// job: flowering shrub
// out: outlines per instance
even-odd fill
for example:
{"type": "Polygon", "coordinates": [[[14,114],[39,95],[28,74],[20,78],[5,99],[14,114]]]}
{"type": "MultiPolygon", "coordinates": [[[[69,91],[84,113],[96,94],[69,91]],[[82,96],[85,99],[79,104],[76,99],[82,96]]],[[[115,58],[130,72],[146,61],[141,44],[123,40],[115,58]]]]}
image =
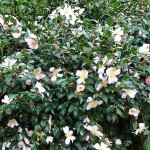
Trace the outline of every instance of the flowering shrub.
{"type": "Polygon", "coordinates": [[[150,78],[150,32],[149,9],[148,0],[141,1],[119,0],[77,0],[70,2],[44,0],[30,1],[32,0],[5,0],[0,3],[0,51],[1,49],[0,75],[0,146],[2,150],[9,149],[38,150],[40,149],[61,150],[89,150],[108,150],[112,149],[121,150],[131,149],[150,150],[150,96],[149,92],[150,78]]]}

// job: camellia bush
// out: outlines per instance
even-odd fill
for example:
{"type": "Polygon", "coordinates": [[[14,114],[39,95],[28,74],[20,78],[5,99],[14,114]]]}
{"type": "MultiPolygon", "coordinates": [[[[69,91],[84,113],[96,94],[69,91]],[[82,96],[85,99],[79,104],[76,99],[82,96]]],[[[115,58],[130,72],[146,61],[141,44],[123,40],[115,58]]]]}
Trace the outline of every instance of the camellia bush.
{"type": "Polygon", "coordinates": [[[150,150],[150,46],[150,9],[149,0],[76,0],[72,1],[54,0],[1,0],[0,3],[0,109],[0,149],[5,150],[88,150],[150,150]]]}

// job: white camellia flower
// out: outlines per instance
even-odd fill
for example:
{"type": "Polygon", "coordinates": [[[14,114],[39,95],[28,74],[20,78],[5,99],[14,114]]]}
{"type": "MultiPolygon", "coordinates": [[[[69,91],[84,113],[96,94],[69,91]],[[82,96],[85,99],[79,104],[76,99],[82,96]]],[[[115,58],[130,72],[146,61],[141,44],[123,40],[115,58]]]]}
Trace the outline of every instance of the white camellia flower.
{"type": "Polygon", "coordinates": [[[65,142],[67,145],[71,143],[69,142],[72,141],[72,142],[76,139],[73,135],[73,131],[68,129],[70,128],[68,126],[64,126],[66,127],[63,127],[63,130],[65,134],[66,138],[65,142]]]}
{"type": "Polygon", "coordinates": [[[109,150],[111,149],[107,147],[109,146],[104,143],[102,141],[101,144],[96,143],[93,147],[98,150],[109,150]]]}
{"type": "Polygon", "coordinates": [[[78,92],[84,91],[85,87],[84,85],[77,85],[76,90],[78,92]]]}
{"type": "Polygon", "coordinates": [[[48,136],[46,140],[47,145],[48,144],[53,142],[53,137],[52,136],[48,136]]]}
{"type": "Polygon", "coordinates": [[[3,25],[4,24],[4,20],[2,16],[0,16],[0,24],[3,25]]]}
{"type": "Polygon", "coordinates": [[[38,49],[38,41],[37,40],[30,37],[26,37],[28,38],[25,38],[25,40],[27,43],[30,49],[38,49]]]}
{"type": "Polygon", "coordinates": [[[100,58],[98,56],[94,58],[94,63],[97,64],[100,60],[100,58]]]}
{"type": "Polygon", "coordinates": [[[91,132],[94,136],[96,136],[100,138],[103,136],[103,132],[102,134],[99,130],[98,132],[98,127],[96,125],[92,126],[88,125],[87,127],[86,125],[86,129],[91,132]]]}
{"type": "Polygon", "coordinates": [[[106,56],[103,58],[102,59],[103,65],[107,65],[107,66],[111,65],[114,61],[113,59],[108,59],[108,57],[106,56]]]}
{"type": "Polygon", "coordinates": [[[38,69],[34,69],[34,74],[37,80],[40,80],[44,78],[46,76],[43,74],[41,74],[41,68],[36,68],[38,69]]]}
{"type": "Polygon", "coordinates": [[[9,99],[8,95],[6,95],[5,95],[3,100],[2,98],[2,102],[8,104],[10,104],[12,100],[9,99]]]}
{"type": "Polygon", "coordinates": [[[6,150],[7,147],[9,150],[9,146],[12,144],[10,142],[6,143],[5,141],[2,146],[2,149],[0,150],[6,150]]]}
{"type": "Polygon", "coordinates": [[[132,116],[137,117],[139,115],[140,111],[134,108],[130,108],[132,109],[129,109],[129,113],[128,111],[129,115],[134,115],[132,116]]]}
{"type": "Polygon", "coordinates": [[[102,79],[104,78],[103,75],[104,72],[106,67],[103,66],[98,69],[99,78],[102,79]]]}
{"type": "Polygon", "coordinates": [[[30,147],[26,147],[25,143],[23,141],[19,141],[18,146],[20,149],[25,150],[31,150],[31,148],[30,147]]]}
{"type": "Polygon", "coordinates": [[[65,6],[63,9],[59,9],[60,15],[65,16],[67,18],[65,19],[70,19],[70,16],[74,15],[74,12],[72,8],[70,7],[72,6],[68,6],[66,3],[65,6]]]}
{"type": "Polygon", "coordinates": [[[121,139],[116,139],[115,144],[117,145],[121,145],[122,143],[121,139]]]}
{"type": "Polygon", "coordinates": [[[128,89],[124,89],[122,90],[126,92],[122,94],[122,98],[126,98],[127,94],[130,98],[135,98],[135,96],[137,92],[137,90],[135,88],[134,90],[128,89]]]}
{"type": "Polygon", "coordinates": [[[149,53],[150,48],[150,44],[145,44],[144,42],[143,47],[142,45],[139,49],[139,53],[144,54],[145,55],[149,53]]]}
{"type": "Polygon", "coordinates": [[[111,68],[113,67],[109,68],[106,70],[106,74],[108,75],[108,82],[109,84],[114,83],[118,81],[118,78],[116,76],[120,74],[120,69],[115,70],[117,69],[115,68],[111,68]]]}
{"type": "Polygon", "coordinates": [[[88,97],[87,101],[88,103],[87,108],[85,109],[89,110],[93,108],[95,108],[99,105],[103,104],[103,102],[101,101],[95,101],[91,98],[93,97],[88,97]]]}
{"type": "Polygon", "coordinates": [[[39,89],[38,90],[38,93],[42,93],[46,91],[44,87],[43,88],[41,84],[42,83],[36,82],[35,88],[39,89]]]}
{"type": "Polygon", "coordinates": [[[88,71],[86,70],[80,70],[82,71],[78,70],[76,72],[76,76],[81,77],[77,80],[77,84],[82,84],[80,83],[85,82],[85,78],[86,80],[88,76],[88,71]]]}
{"type": "Polygon", "coordinates": [[[49,70],[51,73],[51,81],[56,81],[59,76],[60,78],[63,77],[63,74],[58,73],[63,70],[61,68],[55,69],[55,67],[51,67],[49,70]]]}
{"type": "Polygon", "coordinates": [[[14,119],[13,119],[9,121],[7,125],[9,127],[14,128],[14,127],[19,125],[17,121],[14,119]]]}
{"type": "Polygon", "coordinates": [[[22,28],[20,27],[18,27],[17,30],[17,32],[13,32],[11,33],[14,38],[17,39],[21,36],[22,32],[22,28]]]}
{"type": "Polygon", "coordinates": [[[143,132],[145,132],[143,131],[149,127],[145,127],[145,124],[143,123],[139,123],[139,127],[140,128],[136,129],[135,133],[137,136],[139,132],[141,134],[143,132]]]}
{"type": "Polygon", "coordinates": [[[5,61],[1,64],[4,65],[6,67],[10,67],[11,70],[12,68],[12,66],[18,61],[14,59],[12,59],[7,58],[3,60],[5,61]]]}
{"type": "Polygon", "coordinates": [[[122,38],[120,37],[125,34],[123,32],[123,31],[120,27],[118,28],[113,31],[112,32],[115,37],[115,39],[114,39],[116,43],[120,43],[122,38]]]}

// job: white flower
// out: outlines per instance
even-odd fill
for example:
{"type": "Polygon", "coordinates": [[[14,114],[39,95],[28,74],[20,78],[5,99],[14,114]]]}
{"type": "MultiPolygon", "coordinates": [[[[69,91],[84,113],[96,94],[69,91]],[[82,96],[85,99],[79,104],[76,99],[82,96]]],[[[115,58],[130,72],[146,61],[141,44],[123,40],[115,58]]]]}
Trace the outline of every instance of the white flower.
{"type": "Polygon", "coordinates": [[[24,142],[23,141],[19,141],[18,146],[20,149],[25,150],[31,150],[31,148],[27,147],[26,146],[24,142]]]}
{"type": "Polygon", "coordinates": [[[114,60],[112,59],[108,59],[108,57],[106,56],[103,58],[102,59],[103,65],[107,65],[108,66],[112,64],[114,60]]]}
{"type": "Polygon", "coordinates": [[[120,74],[120,69],[115,70],[117,69],[110,67],[112,68],[108,68],[106,71],[107,76],[108,74],[108,82],[109,84],[114,83],[118,81],[118,78],[116,76],[120,74]]]}
{"type": "Polygon", "coordinates": [[[76,90],[78,92],[84,91],[85,87],[84,85],[77,85],[76,90]]]}
{"type": "Polygon", "coordinates": [[[56,81],[59,76],[60,78],[64,75],[63,74],[59,74],[60,70],[61,71],[63,70],[61,68],[55,69],[55,67],[51,67],[49,70],[51,73],[51,81],[56,81]]]}
{"type": "Polygon", "coordinates": [[[37,80],[40,80],[44,78],[46,76],[43,74],[41,74],[41,68],[36,68],[38,69],[34,69],[34,75],[35,75],[37,80]]]}
{"type": "Polygon", "coordinates": [[[106,67],[103,66],[98,69],[99,78],[102,79],[104,78],[103,75],[104,72],[106,67]]]}
{"type": "Polygon", "coordinates": [[[90,123],[90,121],[88,117],[86,117],[83,121],[83,123],[90,123]]]}
{"type": "Polygon", "coordinates": [[[25,40],[27,43],[29,47],[29,48],[34,49],[38,49],[38,44],[37,40],[29,37],[27,38],[25,38],[25,40]]]}
{"type": "Polygon", "coordinates": [[[142,44],[144,45],[139,48],[139,53],[144,54],[145,55],[149,53],[150,48],[150,44],[142,44]]]}
{"type": "Polygon", "coordinates": [[[14,128],[14,127],[19,125],[17,121],[14,119],[13,119],[9,121],[7,125],[9,127],[14,128]]]}
{"type": "Polygon", "coordinates": [[[96,90],[99,91],[100,91],[100,90],[103,86],[101,83],[97,85],[96,90]]]}
{"type": "Polygon", "coordinates": [[[61,9],[59,10],[60,14],[61,15],[66,17],[66,19],[70,19],[70,16],[74,15],[74,13],[72,9],[71,10],[71,6],[68,6],[66,3],[64,9],[61,9]]]}
{"type": "Polygon", "coordinates": [[[9,99],[8,95],[5,95],[3,100],[2,98],[2,102],[8,104],[10,104],[11,101],[13,101],[9,99]]]}
{"type": "Polygon", "coordinates": [[[139,133],[145,132],[143,131],[149,127],[145,127],[145,124],[143,123],[139,123],[139,127],[140,128],[136,129],[135,134],[137,135],[139,133]]]}
{"type": "Polygon", "coordinates": [[[88,76],[88,71],[86,70],[80,70],[82,71],[78,70],[77,69],[76,76],[77,76],[81,77],[77,80],[77,84],[82,84],[80,83],[85,82],[85,80],[88,76]]]}
{"type": "Polygon", "coordinates": [[[100,139],[103,135],[103,132],[102,134],[99,130],[98,132],[98,127],[96,125],[92,126],[89,125],[85,128],[88,130],[95,136],[99,137],[100,139]]]}
{"type": "Polygon", "coordinates": [[[2,146],[2,149],[0,150],[6,150],[7,147],[8,149],[11,144],[10,142],[6,143],[5,141],[2,146]]]}
{"type": "Polygon", "coordinates": [[[42,87],[41,83],[37,82],[36,83],[35,88],[37,88],[39,93],[42,93],[46,91],[44,87],[42,87]]]}
{"type": "Polygon", "coordinates": [[[1,64],[7,67],[11,67],[9,68],[12,69],[12,66],[18,61],[14,59],[12,59],[7,58],[3,60],[5,61],[1,64]]]}
{"type": "Polygon", "coordinates": [[[52,136],[48,136],[46,140],[47,145],[48,143],[52,143],[53,141],[53,137],[52,136]]]}
{"type": "Polygon", "coordinates": [[[98,150],[109,150],[111,149],[107,147],[109,146],[104,143],[102,141],[101,144],[96,143],[93,147],[98,150]]]}
{"type": "Polygon", "coordinates": [[[22,32],[21,33],[22,29],[23,28],[19,27],[17,29],[18,31],[17,32],[13,32],[11,33],[14,38],[17,39],[21,36],[22,32]]]}
{"type": "Polygon", "coordinates": [[[50,129],[51,131],[52,121],[52,116],[50,114],[48,122],[49,124],[50,129]]]}
{"type": "Polygon", "coordinates": [[[94,63],[97,64],[100,60],[100,58],[98,56],[94,58],[94,63]]]}
{"type": "Polygon", "coordinates": [[[30,81],[29,79],[24,82],[28,85],[32,84],[31,83],[31,79],[30,81]]]}
{"type": "Polygon", "coordinates": [[[88,104],[86,109],[89,110],[93,108],[96,108],[97,106],[102,104],[104,102],[100,101],[95,101],[91,98],[93,97],[88,97],[88,98],[87,100],[88,104]]]}
{"type": "Polygon", "coordinates": [[[21,134],[23,130],[20,126],[18,129],[19,134],[20,132],[21,134]]]}
{"type": "Polygon", "coordinates": [[[134,90],[128,89],[124,89],[122,90],[126,92],[122,94],[122,98],[126,98],[127,94],[130,98],[135,98],[135,96],[137,92],[137,90],[135,88],[134,90]]]}
{"type": "Polygon", "coordinates": [[[113,31],[112,32],[115,37],[115,39],[114,39],[116,43],[120,43],[122,38],[121,37],[123,34],[124,36],[122,29],[120,27],[115,30],[113,31]]]}
{"type": "Polygon", "coordinates": [[[68,126],[64,126],[66,127],[63,127],[63,130],[65,134],[66,138],[65,142],[67,145],[71,143],[69,142],[72,141],[72,142],[76,139],[73,135],[73,131],[68,129],[70,128],[68,126]]]}
{"type": "Polygon", "coordinates": [[[4,24],[4,20],[2,16],[0,16],[0,24],[3,25],[4,24]]]}
{"type": "Polygon", "coordinates": [[[52,20],[57,17],[57,13],[55,9],[54,11],[52,11],[51,15],[50,13],[48,17],[52,20]]]}
{"type": "Polygon", "coordinates": [[[121,145],[122,143],[121,139],[116,139],[115,144],[117,145],[121,145]]]}
{"type": "Polygon", "coordinates": [[[33,132],[31,129],[29,132],[27,128],[25,128],[26,131],[28,136],[31,137],[31,136],[33,132]]]}
{"type": "Polygon", "coordinates": [[[140,111],[134,108],[130,108],[132,109],[129,109],[129,113],[128,111],[129,115],[134,115],[132,116],[137,117],[139,115],[140,111]]]}

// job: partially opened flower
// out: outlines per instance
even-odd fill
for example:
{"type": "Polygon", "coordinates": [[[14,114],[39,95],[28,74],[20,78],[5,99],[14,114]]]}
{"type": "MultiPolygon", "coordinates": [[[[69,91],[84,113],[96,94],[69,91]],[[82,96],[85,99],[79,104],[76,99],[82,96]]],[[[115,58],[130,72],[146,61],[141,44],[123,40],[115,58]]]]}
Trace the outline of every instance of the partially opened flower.
{"type": "Polygon", "coordinates": [[[14,38],[17,39],[21,36],[22,32],[22,28],[20,27],[18,27],[17,30],[11,33],[14,38]]]}
{"type": "Polygon", "coordinates": [[[109,84],[114,83],[118,81],[118,78],[116,76],[120,74],[120,69],[112,68],[113,67],[109,68],[106,70],[106,74],[108,75],[108,82],[109,84]]]}
{"type": "Polygon", "coordinates": [[[26,38],[25,39],[25,40],[27,43],[30,49],[38,49],[39,45],[38,47],[38,43],[37,39],[34,39],[30,37],[26,38]]]}
{"type": "Polygon", "coordinates": [[[121,35],[122,37],[124,35],[123,31],[120,27],[118,28],[113,31],[112,32],[115,38],[116,39],[114,39],[116,43],[120,43],[122,39],[121,35]]]}
{"type": "Polygon", "coordinates": [[[89,110],[93,108],[96,108],[97,106],[102,104],[104,102],[100,101],[95,101],[91,98],[93,97],[88,97],[88,98],[87,100],[88,104],[86,109],[89,110]]]}
{"type": "Polygon", "coordinates": [[[150,85],[150,78],[146,78],[145,81],[146,84],[149,85],[150,85]]]}
{"type": "Polygon", "coordinates": [[[26,146],[24,142],[23,141],[19,141],[18,146],[20,149],[25,150],[31,150],[31,148],[27,147],[26,146]]]}
{"type": "Polygon", "coordinates": [[[47,136],[46,143],[48,144],[53,142],[53,137],[51,136],[47,136]]]}
{"type": "Polygon", "coordinates": [[[13,119],[9,121],[7,125],[9,127],[14,128],[14,127],[19,125],[17,121],[14,119],[13,119]]]}
{"type": "Polygon", "coordinates": [[[137,135],[139,132],[141,134],[143,132],[145,132],[143,131],[149,127],[145,127],[145,124],[143,123],[139,123],[139,127],[140,128],[136,129],[135,134],[137,135]]]}
{"type": "Polygon", "coordinates": [[[7,58],[3,60],[5,61],[1,64],[5,66],[5,67],[9,67],[11,70],[13,66],[17,61],[18,60],[12,59],[7,58]]]}
{"type": "Polygon", "coordinates": [[[103,58],[102,59],[103,65],[108,65],[106,66],[112,65],[112,64],[114,60],[112,59],[108,59],[108,57],[106,56],[103,58]]]}
{"type": "Polygon", "coordinates": [[[139,115],[140,111],[135,108],[131,108],[130,110],[129,108],[129,113],[128,111],[129,115],[134,115],[132,116],[137,117],[139,115]]]}
{"type": "Polygon", "coordinates": [[[51,73],[51,81],[56,81],[57,79],[57,78],[61,77],[59,78],[63,77],[63,74],[58,73],[63,70],[60,68],[56,69],[55,67],[51,67],[49,70],[51,73]]]}
{"type": "Polygon", "coordinates": [[[105,143],[109,146],[113,145],[112,144],[112,142],[107,138],[105,138],[105,143]]]}
{"type": "Polygon", "coordinates": [[[102,141],[101,144],[96,143],[93,147],[98,150],[109,150],[111,149],[107,147],[109,146],[104,143],[102,141]]]}
{"type": "Polygon", "coordinates": [[[117,145],[121,145],[122,143],[121,139],[116,139],[115,144],[117,145]]]}
{"type": "Polygon", "coordinates": [[[106,67],[103,66],[98,69],[99,78],[102,79],[104,78],[103,75],[104,72],[106,67]]]}
{"type": "Polygon", "coordinates": [[[100,139],[103,135],[103,132],[102,134],[99,130],[98,132],[98,127],[96,125],[92,126],[89,125],[85,128],[88,130],[95,136],[99,137],[100,139]]]}
{"type": "Polygon", "coordinates": [[[150,48],[150,44],[145,44],[144,42],[143,47],[142,45],[139,49],[139,53],[144,54],[145,55],[149,53],[150,48]]]}
{"type": "Polygon", "coordinates": [[[2,102],[8,104],[10,104],[12,100],[10,100],[10,99],[7,94],[6,96],[5,94],[4,99],[2,99],[2,102]]]}
{"type": "Polygon", "coordinates": [[[34,69],[34,74],[37,80],[40,80],[44,78],[45,76],[46,75],[41,73],[41,68],[36,68],[38,69],[34,69]]]}
{"type": "Polygon", "coordinates": [[[85,82],[85,78],[86,80],[88,76],[88,71],[86,70],[80,70],[82,71],[78,70],[77,69],[76,76],[81,77],[77,80],[77,84],[82,84],[80,83],[85,82]]]}
{"type": "Polygon", "coordinates": [[[84,91],[85,87],[84,85],[77,85],[76,90],[78,92],[84,91]]]}
{"type": "Polygon", "coordinates": [[[73,131],[68,129],[70,128],[68,126],[64,126],[66,127],[63,127],[63,130],[65,134],[66,138],[65,142],[67,145],[71,143],[69,142],[72,141],[72,142],[76,139],[73,135],[73,131]]]}
{"type": "Polygon", "coordinates": [[[135,96],[137,92],[137,90],[135,88],[134,90],[128,89],[124,89],[122,90],[126,92],[122,94],[122,98],[126,98],[127,94],[130,98],[135,98],[135,96]]]}

